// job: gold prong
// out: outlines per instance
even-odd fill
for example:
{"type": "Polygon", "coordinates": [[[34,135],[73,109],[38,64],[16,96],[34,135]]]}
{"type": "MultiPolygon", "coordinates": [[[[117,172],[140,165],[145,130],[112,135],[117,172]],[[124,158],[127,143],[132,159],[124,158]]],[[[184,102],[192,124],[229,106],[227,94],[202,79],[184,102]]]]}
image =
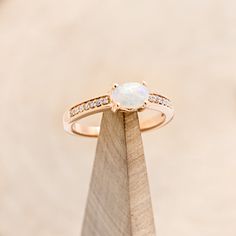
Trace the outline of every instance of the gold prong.
{"type": "Polygon", "coordinates": [[[137,110],[138,112],[142,112],[145,111],[145,107],[144,106],[142,107],[137,110]]]}
{"type": "Polygon", "coordinates": [[[148,104],[146,100],[140,109],[142,110],[145,109],[148,104]]]}
{"type": "Polygon", "coordinates": [[[115,106],[114,105],[111,109],[113,113],[114,111],[114,114],[117,110],[115,106]]]}
{"type": "Polygon", "coordinates": [[[141,105],[143,106],[139,108],[138,111],[142,111],[147,107],[148,103],[146,100],[143,105],[141,105]]]}
{"type": "Polygon", "coordinates": [[[147,82],[146,81],[142,81],[142,84],[145,86],[147,86],[147,82]]]}
{"type": "Polygon", "coordinates": [[[116,83],[114,83],[112,87],[114,89],[118,87],[120,85],[116,83]]]}
{"type": "Polygon", "coordinates": [[[120,105],[121,104],[117,103],[113,105],[111,109],[113,112],[117,112],[120,108],[120,105]]]}

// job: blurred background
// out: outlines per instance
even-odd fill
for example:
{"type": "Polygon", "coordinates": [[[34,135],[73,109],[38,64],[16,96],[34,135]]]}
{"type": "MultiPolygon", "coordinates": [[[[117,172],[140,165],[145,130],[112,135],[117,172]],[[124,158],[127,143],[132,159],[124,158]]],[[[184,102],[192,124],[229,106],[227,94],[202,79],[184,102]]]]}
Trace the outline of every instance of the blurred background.
{"type": "Polygon", "coordinates": [[[81,100],[102,94],[110,88],[113,82],[138,81],[146,80],[150,88],[156,88],[158,92],[172,99],[176,110],[175,119],[165,128],[143,134],[143,138],[157,231],[158,236],[236,236],[236,230],[236,102],[236,2],[232,0],[172,0],[160,1],[156,0],[140,1],[71,0],[67,1],[44,0],[38,1],[0,0],[0,175],[0,236],[77,236],[80,232],[97,140],[71,136],[63,131],[62,116],[67,107],[81,100]]]}

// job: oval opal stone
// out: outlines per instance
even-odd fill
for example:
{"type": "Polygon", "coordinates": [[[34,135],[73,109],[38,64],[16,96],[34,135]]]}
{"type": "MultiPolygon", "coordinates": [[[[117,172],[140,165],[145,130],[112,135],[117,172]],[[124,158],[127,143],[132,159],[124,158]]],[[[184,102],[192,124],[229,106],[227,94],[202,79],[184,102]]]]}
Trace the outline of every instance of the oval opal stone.
{"type": "Polygon", "coordinates": [[[137,109],[143,106],[145,101],[148,99],[149,95],[149,91],[147,87],[139,83],[135,82],[130,82],[132,83],[125,83],[121,85],[120,85],[112,91],[111,97],[114,102],[120,104],[121,108],[133,109],[137,109]]]}

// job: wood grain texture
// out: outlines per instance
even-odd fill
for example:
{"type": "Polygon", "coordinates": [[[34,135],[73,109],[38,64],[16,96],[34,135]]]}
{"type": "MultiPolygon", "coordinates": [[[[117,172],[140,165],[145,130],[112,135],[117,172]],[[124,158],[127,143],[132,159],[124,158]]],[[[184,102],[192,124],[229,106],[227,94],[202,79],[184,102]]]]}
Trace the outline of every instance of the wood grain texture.
{"type": "Polygon", "coordinates": [[[154,222],[145,161],[141,135],[139,128],[138,113],[113,113],[109,111],[104,113],[101,126],[101,131],[98,142],[92,176],[85,215],[82,232],[82,236],[145,236],[155,236],[155,231],[154,222]]]}

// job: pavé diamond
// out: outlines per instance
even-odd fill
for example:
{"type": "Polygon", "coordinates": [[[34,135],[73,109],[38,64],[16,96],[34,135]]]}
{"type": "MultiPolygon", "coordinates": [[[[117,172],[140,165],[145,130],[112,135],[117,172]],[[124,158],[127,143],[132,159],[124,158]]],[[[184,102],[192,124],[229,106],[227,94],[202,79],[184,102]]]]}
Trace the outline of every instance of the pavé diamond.
{"type": "Polygon", "coordinates": [[[120,104],[121,108],[133,109],[137,109],[143,106],[145,102],[149,97],[149,92],[147,87],[139,83],[133,82],[129,83],[127,83],[120,85],[114,89],[111,95],[112,100],[117,103],[120,104]]]}
{"type": "Polygon", "coordinates": [[[154,95],[150,95],[149,100],[151,102],[155,102],[156,98],[154,95]]]}
{"type": "Polygon", "coordinates": [[[84,105],[85,110],[89,110],[90,106],[89,107],[89,102],[84,105]]]}
{"type": "Polygon", "coordinates": [[[96,106],[99,107],[102,105],[102,100],[100,99],[99,98],[96,102],[96,106]]]}
{"type": "Polygon", "coordinates": [[[84,104],[80,105],[79,110],[81,112],[85,111],[84,110],[84,105],[82,105],[84,104]]]}
{"type": "Polygon", "coordinates": [[[74,115],[78,114],[79,112],[79,111],[78,107],[75,107],[74,110],[74,115]]]}
{"type": "Polygon", "coordinates": [[[89,102],[89,107],[92,108],[94,108],[94,102],[92,101],[89,102]]]}
{"type": "Polygon", "coordinates": [[[105,105],[109,103],[109,101],[108,97],[106,97],[102,99],[102,104],[105,105]]]}

